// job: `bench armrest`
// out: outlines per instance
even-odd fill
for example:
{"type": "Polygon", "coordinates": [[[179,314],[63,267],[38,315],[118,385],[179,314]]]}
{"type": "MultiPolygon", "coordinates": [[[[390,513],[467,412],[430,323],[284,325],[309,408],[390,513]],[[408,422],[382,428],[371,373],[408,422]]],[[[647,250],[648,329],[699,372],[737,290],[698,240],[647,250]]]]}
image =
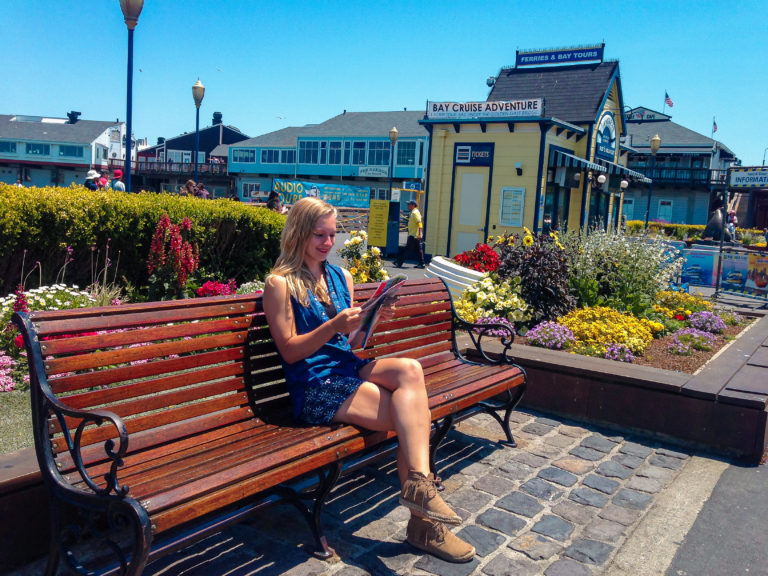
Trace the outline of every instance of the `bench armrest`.
{"type": "Polygon", "coordinates": [[[50,387],[44,366],[44,360],[35,328],[27,313],[20,312],[13,315],[12,320],[21,331],[28,357],[32,398],[32,413],[35,429],[35,444],[42,471],[55,481],[62,484],[63,479],[55,464],[48,419],[51,413],[58,422],[69,453],[73,463],[85,484],[97,495],[108,495],[113,494],[119,497],[126,496],[128,487],[121,487],[117,478],[117,468],[123,465],[123,458],[128,448],[128,433],[124,422],[118,415],[108,410],[102,409],[86,411],[73,408],[62,403],[55,395],[50,387]],[[100,487],[89,474],[83,462],[81,446],[82,434],[89,424],[100,426],[107,421],[116,430],[118,445],[115,451],[115,439],[107,439],[104,443],[104,451],[106,458],[110,463],[109,471],[104,475],[105,487],[100,487]],[[68,417],[79,421],[73,436],[66,419],[68,417]]]}
{"type": "Polygon", "coordinates": [[[118,468],[123,465],[123,457],[127,451],[129,439],[127,429],[122,419],[116,414],[108,410],[101,409],[89,411],[84,411],[73,409],[62,404],[51,394],[46,393],[47,384],[40,387],[40,391],[45,397],[45,402],[50,410],[57,419],[63,431],[63,436],[66,441],[68,451],[81,478],[96,495],[108,495],[113,494],[122,498],[128,491],[128,487],[120,486],[117,476],[118,468]],[[84,465],[81,452],[81,443],[82,433],[89,424],[100,426],[106,422],[116,429],[118,437],[117,441],[118,447],[115,451],[115,440],[107,439],[104,443],[104,453],[110,464],[108,473],[104,474],[105,486],[100,488],[89,474],[84,465]],[[74,418],[80,420],[75,430],[74,439],[65,421],[65,417],[74,418]]]}
{"type": "Polygon", "coordinates": [[[471,361],[462,355],[456,343],[455,334],[455,330],[462,330],[467,332],[477,352],[487,364],[516,364],[510,354],[510,350],[515,336],[514,330],[505,324],[485,323],[480,324],[468,322],[457,316],[454,309],[454,341],[455,353],[464,360],[471,361]],[[501,351],[493,350],[493,356],[490,356],[483,347],[483,338],[487,338],[485,337],[498,341],[502,348],[501,351]]]}

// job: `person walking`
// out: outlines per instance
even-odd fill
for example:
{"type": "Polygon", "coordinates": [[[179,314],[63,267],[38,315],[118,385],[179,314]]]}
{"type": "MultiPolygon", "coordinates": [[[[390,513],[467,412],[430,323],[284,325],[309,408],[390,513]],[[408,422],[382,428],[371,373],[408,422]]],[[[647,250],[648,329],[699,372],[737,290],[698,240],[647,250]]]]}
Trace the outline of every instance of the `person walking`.
{"type": "Polygon", "coordinates": [[[111,185],[112,189],[116,191],[120,191],[125,192],[125,185],[122,180],[123,176],[122,170],[118,169],[114,169],[114,176],[111,185]]]}
{"type": "Polygon", "coordinates": [[[397,258],[395,266],[401,268],[405,259],[410,257],[413,253],[416,255],[418,261],[417,268],[425,268],[425,262],[424,253],[422,247],[423,228],[422,217],[418,209],[416,201],[412,199],[408,201],[407,206],[410,212],[408,222],[408,235],[406,245],[400,248],[397,258]]]}
{"type": "Polygon", "coordinates": [[[88,170],[84,183],[85,187],[90,190],[95,191],[99,189],[99,180],[101,176],[96,170],[88,170]]]}

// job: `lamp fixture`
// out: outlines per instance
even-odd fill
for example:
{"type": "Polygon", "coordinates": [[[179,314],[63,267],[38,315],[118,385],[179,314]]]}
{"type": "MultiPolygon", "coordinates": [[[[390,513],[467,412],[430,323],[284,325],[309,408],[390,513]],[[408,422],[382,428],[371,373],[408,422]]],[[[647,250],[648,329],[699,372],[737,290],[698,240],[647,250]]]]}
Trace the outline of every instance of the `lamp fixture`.
{"type": "Polygon", "coordinates": [[[581,178],[581,173],[580,171],[576,171],[574,175],[574,179],[577,183],[580,182],[581,178]]]}
{"type": "Polygon", "coordinates": [[[629,183],[626,179],[622,179],[620,183],[620,188],[622,191],[626,189],[628,187],[629,183]]]}
{"type": "Polygon", "coordinates": [[[605,183],[607,178],[606,177],[604,174],[600,174],[597,178],[597,182],[601,185],[605,183]]]}
{"type": "Polygon", "coordinates": [[[517,175],[520,176],[524,173],[523,172],[522,166],[520,162],[515,162],[515,167],[517,175]]]}
{"type": "Polygon", "coordinates": [[[205,87],[201,82],[199,78],[198,78],[197,82],[193,85],[192,89],[193,95],[193,99],[196,107],[199,109],[203,100],[205,92],[205,87]]]}

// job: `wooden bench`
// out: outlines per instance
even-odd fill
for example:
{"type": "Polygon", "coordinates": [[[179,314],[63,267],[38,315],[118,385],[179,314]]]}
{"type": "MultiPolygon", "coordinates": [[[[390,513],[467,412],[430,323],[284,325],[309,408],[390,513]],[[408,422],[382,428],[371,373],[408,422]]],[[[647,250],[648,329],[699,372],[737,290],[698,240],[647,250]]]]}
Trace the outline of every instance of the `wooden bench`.
{"type": "MultiPolygon", "coordinates": [[[[189,544],[283,498],[295,504],[307,517],[321,558],[331,557],[320,520],[324,502],[341,474],[395,449],[394,433],[374,433],[351,426],[307,427],[293,423],[280,362],[261,308],[261,296],[247,295],[20,314],[12,319],[23,333],[29,361],[36,454],[50,496],[52,527],[47,573],[54,574],[62,557],[75,571],[83,539],[103,539],[105,545],[89,546],[110,552],[104,571],[139,575],[148,561],[189,544]]],[[[418,358],[424,366],[434,427],[430,458],[433,470],[436,448],[456,421],[481,411],[491,413],[503,426],[508,444],[515,444],[509,429],[509,417],[525,390],[525,374],[507,355],[513,336],[505,339],[505,354],[491,358],[482,353],[483,334],[470,333],[485,363],[466,360],[458,350],[456,328],[472,328],[455,317],[447,290],[440,279],[409,281],[402,289],[394,319],[380,324],[367,349],[358,352],[365,357],[392,355],[418,358]]],[[[360,303],[372,294],[375,284],[358,286],[356,296],[360,303]]]]}

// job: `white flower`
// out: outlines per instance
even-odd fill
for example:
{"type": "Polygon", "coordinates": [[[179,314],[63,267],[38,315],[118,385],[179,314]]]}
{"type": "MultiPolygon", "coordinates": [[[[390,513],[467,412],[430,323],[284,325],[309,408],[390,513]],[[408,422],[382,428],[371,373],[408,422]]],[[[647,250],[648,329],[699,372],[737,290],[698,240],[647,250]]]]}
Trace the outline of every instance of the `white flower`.
{"type": "Polygon", "coordinates": [[[371,252],[372,252],[374,256],[379,256],[381,255],[381,251],[380,248],[374,246],[374,247],[371,248],[371,252]]]}

